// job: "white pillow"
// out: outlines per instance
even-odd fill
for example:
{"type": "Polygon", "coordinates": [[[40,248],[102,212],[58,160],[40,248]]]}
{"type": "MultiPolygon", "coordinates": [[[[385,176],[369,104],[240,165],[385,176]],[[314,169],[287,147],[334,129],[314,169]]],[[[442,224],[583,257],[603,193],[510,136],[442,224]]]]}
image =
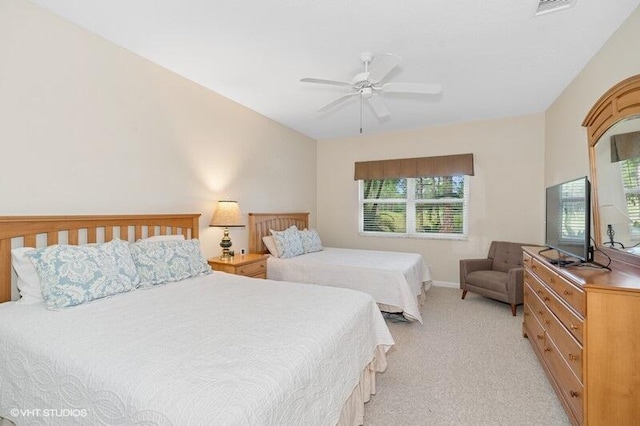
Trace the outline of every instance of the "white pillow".
{"type": "Polygon", "coordinates": [[[30,258],[24,255],[37,249],[31,247],[16,248],[11,250],[12,264],[17,276],[17,285],[21,297],[19,303],[31,304],[44,302],[41,289],[40,280],[35,267],[30,258]]]}
{"type": "Polygon", "coordinates": [[[275,257],[279,257],[277,247],[273,236],[263,236],[262,239],[264,243],[271,255],[275,257]]]}
{"type": "Polygon", "coordinates": [[[318,233],[316,229],[306,229],[299,232],[302,240],[304,251],[304,253],[310,253],[319,251],[323,250],[322,242],[318,233]]]}
{"type": "Polygon", "coordinates": [[[301,238],[299,234],[298,228],[294,225],[283,231],[279,231],[269,230],[274,237],[278,253],[278,257],[283,258],[289,258],[304,254],[304,250],[301,238]]]}
{"type": "Polygon", "coordinates": [[[181,240],[185,240],[185,239],[184,235],[180,234],[176,235],[159,235],[148,237],[137,241],[170,241],[181,240]]]}

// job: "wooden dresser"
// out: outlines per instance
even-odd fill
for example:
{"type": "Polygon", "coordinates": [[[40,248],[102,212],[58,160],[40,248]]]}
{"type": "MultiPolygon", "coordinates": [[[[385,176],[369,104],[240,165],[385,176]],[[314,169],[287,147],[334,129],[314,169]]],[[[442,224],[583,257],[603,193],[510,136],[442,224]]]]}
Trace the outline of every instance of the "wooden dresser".
{"type": "Polygon", "coordinates": [[[614,271],[584,267],[560,268],[551,264],[539,253],[541,247],[525,247],[523,255],[524,273],[524,310],[523,335],[528,338],[573,424],[602,425],[628,425],[640,423],[640,276],[632,271],[614,271]]]}

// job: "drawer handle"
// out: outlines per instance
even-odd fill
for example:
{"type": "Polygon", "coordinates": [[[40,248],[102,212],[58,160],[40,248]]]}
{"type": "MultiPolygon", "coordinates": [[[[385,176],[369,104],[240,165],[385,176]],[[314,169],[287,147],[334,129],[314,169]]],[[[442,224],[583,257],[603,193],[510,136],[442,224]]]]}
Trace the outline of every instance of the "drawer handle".
{"type": "Polygon", "coordinates": [[[546,296],[542,299],[546,302],[548,302],[550,300],[548,296],[547,298],[546,296]]]}
{"type": "Polygon", "coordinates": [[[544,347],[544,352],[551,352],[551,348],[547,347],[545,349],[544,347]]]}
{"type": "Polygon", "coordinates": [[[549,280],[552,284],[554,282],[554,278],[553,277],[549,277],[549,280]]]}
{"type": "Polygon", "coordinates": [[[532,267],[532,269],[537,269],[537,265],[535,264],[533,264],[532,267]]]}
{"type": "Polygon", "coordinates": [[[541,335],[539,334],[535,336],[540,340],[543,340],[544,339],[544,335],[541,335]]]}
{"type": "Polygon", "coordinates": [[[530,315],[529,314],[528,312],[524,312],[524,316],[526,317],[530,315]]]}
{"type": "Polygon", "coordinates": [[[542,310],[538,310],[538,314],[542,315],[543,313],[543,311],[542,310]]]}
{"type": "Polygon", "coordinates": [[[568,296],[572,294],[572,292],[568,290],[564,290],[563,293],[564,295],[568,296]]]}
{"type": "Polygon", "coordinates": [[[570,396],[574,398],[576,398],[580,396],[580,393],[576,391],[571,390],[570,392],[570,396]]]}
{"type": "Polygon", "coordinates": [[[568,356],[570,361],[578,361],[579,357],[576,355],[574,355],[570,353],[569,354],[568,356]]]}
{"type": "Polygon", "coordinates": [[[570,323],[570,329],[574,330],[578,330],[576,329],[580,328],[572,323],[570,323]]]}
{"type": "Polygon", "coordinates": [[[538,289],[535,291],[539,294],[542,294],[544,292],[542,290],[538,289]]]}
{"type": "Polygon", "coordinates": [[[546,325],[550,325],[551,323],[551,321],[547,319],[547,320],[544,321],[546,325]]]}

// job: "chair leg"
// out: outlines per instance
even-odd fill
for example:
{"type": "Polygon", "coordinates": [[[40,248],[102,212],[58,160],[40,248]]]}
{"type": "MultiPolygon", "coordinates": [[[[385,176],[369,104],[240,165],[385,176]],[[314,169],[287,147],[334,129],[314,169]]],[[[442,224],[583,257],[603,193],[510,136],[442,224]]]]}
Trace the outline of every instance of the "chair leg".
{"type": "Polygon", "coordinates": [[[464,299],[467,293],[467,292],[466,288],[465,290],[463,290],[462,294],[461,299],[464,299]]]}
{"type": "Polygon", "coordinates": [[[516,316],[516,305],[514,304],[509,305],[511,306],[512,315],[515,316],[516,316]]]}

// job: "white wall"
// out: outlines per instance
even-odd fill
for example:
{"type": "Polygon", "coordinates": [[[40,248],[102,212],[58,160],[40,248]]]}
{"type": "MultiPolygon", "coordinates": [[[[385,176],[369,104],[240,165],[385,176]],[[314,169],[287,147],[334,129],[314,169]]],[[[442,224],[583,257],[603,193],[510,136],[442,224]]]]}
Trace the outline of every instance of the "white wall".
{"type": "Polygon", "coordinates": [[[540,113],[526,116],[427,128],[419,130],[318,141],[318,213],[317,224],[325,245],[330,246],[389,250],[421,253],[431,266],[434,280],[451,283],[459,282],[458,259],[485,257],[491,240],[505,240],[528,243],[543,243],[544,236],[544,115],[540,113]],[[470,178],[469,237],[467,241],[368,237],[358,236],[358,201],[357,182],[353,180],[354,162],[360,161],[444,155],[474,153],[475,175],[470,178]]]}
{"type": "Polygon", "coordinates": [[[638,42],[640,38],[640,8],[638,8],[614,34],[549,108],[546,112],[545,161],[545,181],[548,186],[579,176],[589,175],[588,147],[586,130],[581,125],[588,112],[599,98],[610,88],[622,80],[640,72],[640,54],[638,54],[638,42]]]}
{"type": "MultiPolygon", "coordinates": [[[[221,229],[207,227],[217,199],[238,199],[244,213],[278,211],[310,211],[315,218],[316,194],[316,141],[302,135],[144,59],[23,0],[0,0],[0,215],[179,213],[201,212],[201,236],[207,256],[218,255],[221,229]]],[[[231,229],[234,248],[247,247],[247,229],[231,229]]]]}

